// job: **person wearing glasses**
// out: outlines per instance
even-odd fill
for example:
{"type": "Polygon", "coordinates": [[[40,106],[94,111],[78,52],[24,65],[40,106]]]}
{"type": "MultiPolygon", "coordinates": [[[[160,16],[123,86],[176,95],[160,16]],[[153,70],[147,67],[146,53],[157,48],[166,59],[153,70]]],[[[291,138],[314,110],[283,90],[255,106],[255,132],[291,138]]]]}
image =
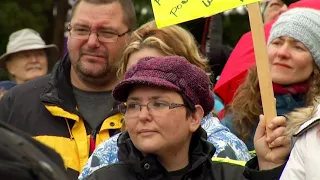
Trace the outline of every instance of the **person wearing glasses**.
{"type": "MultiPolygon", "coordinates": [[[[203,70],[192,64],[182,56],[163,56],[161,57],[146,57],[141,59],[126,72],[125,77],[114,89],[112,94],[116,100],[124,103],[120,104],[120,109],[123,114],[127,129],[118,137],[118,154],[119,162],[101,168],[93,172],[86,180],[129,180],[161,180],[165,179],[172,180],[190,179],[195,180],[239,180],[250,179],[255,180],[279,179],[285,161],[273,161],[271,157],[275,155],[276,151],[282,148],[281,146],[273,149],[268,148],[265,136],[261,138],[256,137],[256,144],[264,144],[265,147],[257,148],[259,168],[252,169],[255,163],[249,163],[246,170],[240,165],[223,162],[212,161],[211,159],[215,151],[214,145],[205,140],[206,133],[201,126],[201,120],[213,110],[213,93],[209,87],[209,78],[203,70]],[[261,149],[268,149],[268,153],[261,155],[261,149]]],[[[258,133],[265,134],[265,126],[263,120],[257,129],[258,133]]]]}
{"type": "Polygon", "coordinates": [[[68,27],[69,33],[67,45],[68,53],[55,66],[51,74],[23,84],[3,96],[0,103],[0,119],[30,134],[36,139],[53,148],[62,156],[69,175],[71,179],[76,179],[88,158],[98,144],[119,132],[122,125],[122,116],[118,109],[118,104],[111,95],[111,91],[119,81],[116,75],[117,67],[117,61],[121,58],[125,45],[130,33],[136,28],[136,16],[132,0],[79,0],[73,5],[71,20],[68,27]]]}
{"type": "MultiPolygon", "coordinates": [[[[145,24],[144,24],[132,33],[130,40],[128,42],[123,54],[123,58],[119,61],[119,68],[118,75],[120,79],[123,79],[125,72],[138,62],[138,61],[144,57],[172,56],[173,55],[185,57],[190,63],[195,65],[205,71],[210,79],[212,73],[209,68],[207,59],[200,55],[196,41],[190,32],[178,25],[173,25],[162,28],[161,29],[157,28],[155,21],[151,21],[145,24]]],[[[213,144],[215,148],[215,152],[213,156],[213,160],[219,160],[224,159],[241,161],[244,165],[251,157],[245,144],[240,140],[224,126],[220,122],[214,113],[210,113],[202,118],[201,125],[207,134],[207,141],[213,144]]],[[[83,169],[78,179],[83,180],[93,172],[101,167],[117,162],[118,162],[118,153],[117,140],[120,134],[119,133],[100,144],[92,154],[83,169]]],[[[125,124],[124,122],[122,130],[125,130],[125,124]]],[[[213,105],[216,106],[216,100],[213,105]]]]}
{"type": "MultiPolygon", "coordinates": [[[[0,56],[0,67],[7,71],[10,80],[16,83],[16,84],[20,84],[39,77],[46,75],[49,71],[48,66],[50,59],[55,61],[58,57],[58,49],[56,45],[52,44],[46,45],[44,40],[43,40],[38,32],[32,29],[25,28],[14,32],[10,36],[7,45],[7,49],[6,53],[0,56]]],[[[1,84],[0,87],[1,90],[1,84]]]]}

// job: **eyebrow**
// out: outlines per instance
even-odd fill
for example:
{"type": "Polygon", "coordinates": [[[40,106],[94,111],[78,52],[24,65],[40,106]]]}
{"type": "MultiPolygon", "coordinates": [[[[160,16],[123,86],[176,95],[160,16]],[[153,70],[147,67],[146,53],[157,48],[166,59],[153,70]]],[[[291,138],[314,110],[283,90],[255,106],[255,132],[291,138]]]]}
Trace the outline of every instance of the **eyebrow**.
{"type": "Polygon", "coordinates": [[[136,97],[129,97],[128,96],[127,101],[129,100],[138,101],[142,98],[136,97]]]}
{"type": "Polygon", "coordinates": [[[279,39],[283,41],[285,40],[285,37],[281,36],[277,38],[274,40],[279,39]]]}
{"type": "MultiPolygon", "coordinates": [[[[113,27],[98,26],[97,29],[101,30],[105,30],[112,31],[118,33],[118,31],[113,27]]],[[[90,28],[90,26],[88,25],[82,24],[82,22],[78,22],[73,25],[71,26],[76,27],[81,27],[90,28]]]]}
{"type": "Polygon", "coordinates": [[[80,23],[76,23],[72,26],[74,27],[78,27],[91,28],[87,25],[81,24],[80,23]]]}

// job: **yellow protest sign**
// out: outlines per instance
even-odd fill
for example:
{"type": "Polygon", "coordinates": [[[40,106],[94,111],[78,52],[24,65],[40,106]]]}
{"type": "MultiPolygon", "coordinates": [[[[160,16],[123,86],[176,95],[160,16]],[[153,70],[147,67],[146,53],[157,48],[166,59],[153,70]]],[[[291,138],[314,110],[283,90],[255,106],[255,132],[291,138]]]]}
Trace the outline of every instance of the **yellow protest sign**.
{"type": "Polygon", "coordinates": [[[184,22],[195,19],[210,16],[230,9],[260,1],[262,0],[151,0],[155,18],[157,25],[159,28],[167,26],[184,22]]]}

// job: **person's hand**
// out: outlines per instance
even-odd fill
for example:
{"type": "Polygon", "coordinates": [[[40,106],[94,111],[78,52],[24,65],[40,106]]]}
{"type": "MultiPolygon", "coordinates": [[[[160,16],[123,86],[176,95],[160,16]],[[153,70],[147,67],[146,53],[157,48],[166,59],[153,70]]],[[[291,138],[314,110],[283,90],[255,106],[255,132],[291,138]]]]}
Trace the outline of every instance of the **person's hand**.
{"type": "Polygon", "coordinates": [[[262,170],[272,169],[277,167],[285,163],[291,149],[291,141],[290,137],[285,136],[286,118],[282,116],[275,117],[268,125],[268,127],[271,131],[270,135],[267,138],[266,129],[266,121],[264,116],[260,114],[260,121],[256,130],[254,138],[254,143],[257,156],[259,163],[259,169],[262,170]]]}

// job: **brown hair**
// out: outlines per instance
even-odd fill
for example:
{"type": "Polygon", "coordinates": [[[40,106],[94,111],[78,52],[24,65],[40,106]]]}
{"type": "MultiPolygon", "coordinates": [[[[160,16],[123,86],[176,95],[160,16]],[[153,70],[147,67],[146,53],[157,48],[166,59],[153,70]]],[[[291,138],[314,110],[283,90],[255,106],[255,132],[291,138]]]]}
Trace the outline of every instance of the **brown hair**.
{"type": "Polygon", "coordinates": [[[195,39],[191,33],[178,25],[174,25],[158,29],[154,21],[145,24],[138,29],[132,33],[131,38],[127,46],[124,51],[123,56],[119,64],[118,76],[122,79],[126,71],[129,57],[130,57],[131,53],[135,52],[147,47],[154,48],[158,50],[164,54],[170,56],[174,55],[181,56],[185,57],[190,63],[196,65],[207,73],[211,73],[210,69],[207,64],[207,59],[200,54],[197,43],[195,39]]]}
{"type": "Polygon", "coordinates": [[[129,29],[129,31],[131,31],[135,30],[137,21],[136,16],[135,9],[132,0],[77,0],[73,6],[72,9],[71,18],[72,18],[78,6],[82,1],[85,2],[98,5],[101,5],[114,3],[116,2],[120,4],[123,10],[124,16],[124,23],[129,29]]]}
{"type": "MultiPolygon", "coordinates": [[[[253,133],[255,125],[259,115],[263,113],[261,102],[261,98],[258,78],[256,66],[249,70],[246,78],[244,83],[240,85],[235,94],[234,100],[233,100],[232,104],[226,107],[226,114],[231,114],[235,115],[234,124],[238,134],[240,138],[244,141],[253,133]]],[[[308,80],[310,87],[306,95],[306,106],[313,104],[314,98],[320,95],[320,71],[317,65],[314,62],[314,69],[311,75],[308,80]]]]}

